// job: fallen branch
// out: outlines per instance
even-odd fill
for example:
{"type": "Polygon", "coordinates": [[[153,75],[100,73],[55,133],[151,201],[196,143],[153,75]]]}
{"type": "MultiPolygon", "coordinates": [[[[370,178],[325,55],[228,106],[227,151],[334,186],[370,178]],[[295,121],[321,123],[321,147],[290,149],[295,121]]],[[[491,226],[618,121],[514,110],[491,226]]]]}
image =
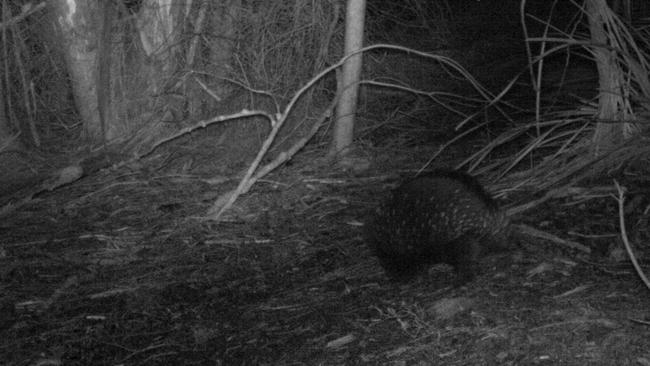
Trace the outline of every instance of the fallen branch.
{"type": "Polygon", "coordinates": [[[244,109],[239,112],[233,114],[217,116],[206,120],[199,121],[193,125],[182,129],[170,136],[164,138],[154,143],[148,151],[138,156],[135,160],[140,159],[147,156],[157,149],[161,145],[176,139],[184,135],[192,132],[198,129],[202,129],[212,124],[223,122],[230,120],[256,116],[264,116],[270,121],[271,125],[275,125],[275,120],[273,116],[264,111],[258,110],[250,110],[244,109]]]}
{"type": "MultiPolygon", "coordinates": [[[[277,119],[272,120],[272,129],[252,162],[237,187],[221,196],[214,202],[208,212],[208,219],[217,220],[225,211],[231,207],[240,195],[246,193],[257,180],[267,174],[296,153],[313,135],[325,118],[330,115],[334,105],[329,107],[313,128],[307,136],[296,143],[291,149],[281,154],[272,162],[266,165],[258,174],[254,175],[258,168],[260,163],[270,148],[280,130],[297,101],[317,82],[326,75],[342,66],[349,58],[357,54],[375,49],[389,49],[401,51],[427,58],[431,58],[448,66],[467,79],[482,96],[486,98],[491,96],[487,90],[480,85],[463,67],[453,60],[447,57],[423,52],[404,47],[385,44],[378,44],[365,47],[343,57],[336,63],[326,68],[315,76],[300,89],[294,95],[282,113],[277,113],[277,119]]],[[[338,88],[337,95],[342,91],[338,88]]]]}
{"type": "Polygon", "coordinates": [[[223,212],[230,208],[239,196],[246,193],[251,188],[253,184],[266,175],[285,162],[291,159],[296,153],[302,149],[311,138],[315,135],[322,125],[325,120],[331,116],[338,100],[338,96],[336,96],[326,110],[324,111],[306,135],[295,143],[291,148],[281,153],[271,162],[262,167],[254,176],[251,174],[255,172],[253,166],[258,167],[252,163],[245,177],[249,175],[249,179],[243,179],[235,190],[228,192],[217,199],[208,212],[209,219],[217,220],[223,212]]]}

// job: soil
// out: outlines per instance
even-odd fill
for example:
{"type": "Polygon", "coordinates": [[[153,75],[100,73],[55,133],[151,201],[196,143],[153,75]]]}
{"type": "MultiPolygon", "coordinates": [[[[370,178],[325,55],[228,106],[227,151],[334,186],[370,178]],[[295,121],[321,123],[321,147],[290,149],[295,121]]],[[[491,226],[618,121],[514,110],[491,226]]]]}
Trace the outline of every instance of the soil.
{"type": "MultiPolygon", "coordinates": [[[[391,283],[362,240],[363,222],[395,181],[395,176],[349,173],[330,168],[330,174],[315,174],[313,154],[323,153],[314,149],[293,165],[279,170],[240,199],[222,223],[201,220],[215,198],[237,182],[228,179],[216,186],[197,177],[153,174],[144,170],[108,169],[50,193],[43,193],[2,219],[0,270],[0,353],[5,365],[434,365],[642,365],[650,363],[650,334],[647,292],[628,263],[589,255],[523,235],[515,238],[520,249],[487,257],[481,263],[481,275],[463,287],[453,287],[454,271],[439,265],[407,283],[391,283]]],[[[575,232],[595,224],[586,218],[599,211],[603,226],[617,216],[602,215],[608,208],[580,207],[574,215],[556,215],[552,205],[520,220],[566,238],[568,221],[575,232]]],[[[616,230],[612,225],[607,242],[616,243],[616,230]]]]}
{"type": "MultiPolygon", "coordinates": [[[[525,224],[560,240],[549,241],[522,231],[511,239],[517,249],[483,258],[478,277],[461,287],[454,287],[454,272],[445,266],[434,266],[409,282],[391,282],[363,241],[363,224],[400,177],[418,170],[437,150],[442,143],[455,136],[455,109],[426,110],[414,96],[367,88],[359,103],[358,139],[354,153],[360,169],[339,169],[320,160],[327,150],[317,141],[257,184],[218,222],[204,219],[210,206],[238,183],[235,173],[242,170],[223,168],[234,159],[222,150],[205,151],[215,140],[194,141],[201,149],[182,149],[171,144],[145,161],[105,168],[51,191],[0,187],[0,365],[558,365],[650,365],[650,296],[621,249],[616,202],[606,194],[588,201],[554,200],[512,219],[517,226],[525,224]],[[563,240],[581,243],[592,252],[562,244],[563,240]]],[[[486,83],[503,85],[522,68],[496,72],[494,66],[518,61],[509,50],[514,42],[485,42],[475,34],[468,34],[474,48],[453,54],[485,54],[478,48],[489,48],[496,57],[474,60],[474,71],[495,79],[486,83]]],[[[647,242],[647,181],[642,182],[627,221],[641,263],[647,262],[641,243],[647,242]]],[[[382,64],[389,70],[419,71],[424,75],[404,77],[447,90],[447,72],[434,75],[415,61],[387,58],[382,64]]],[[[467,157],[478,145],[465,141],[462,148],[447,153],[444,160],[455,163],[467,157]]],[[[494,137],[494,131],[481,132],[482,144],[494,137]]],[[[483,113],[486,122],[502,117],[483,113]]],[[[502,19],[493,15],[494,27],[500,27],[502,19]]],[[[512,93],[531,103],[529,95],[512,93]]]]}

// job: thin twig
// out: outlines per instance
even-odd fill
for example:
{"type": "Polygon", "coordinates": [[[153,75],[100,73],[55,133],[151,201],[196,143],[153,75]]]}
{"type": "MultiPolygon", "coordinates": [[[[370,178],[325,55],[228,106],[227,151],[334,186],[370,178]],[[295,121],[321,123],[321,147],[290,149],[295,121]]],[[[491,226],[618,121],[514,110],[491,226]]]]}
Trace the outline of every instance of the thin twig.
{"type": "Polygon", "coordinates": [[[650,288],[650,283],[647,278],[640,266],[632,250],[631,245],[629,242],[628,237],[626,230],[624,215],[624,199],[625,189],[619,185],[619,184],[615,179],[614,183],[616,187],[618,194],[617,200],[619,209],[619,223],[620,227],[621,235],[625,248],[632,263],[637,273],[644,283],[649,290],[650,288]]]}

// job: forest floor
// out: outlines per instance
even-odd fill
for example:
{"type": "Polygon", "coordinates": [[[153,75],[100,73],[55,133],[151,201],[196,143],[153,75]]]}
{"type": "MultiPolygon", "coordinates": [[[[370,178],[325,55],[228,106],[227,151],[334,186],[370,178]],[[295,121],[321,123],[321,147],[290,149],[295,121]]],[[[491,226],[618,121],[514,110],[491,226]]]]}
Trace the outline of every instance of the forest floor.
{"type": "MultiPolygon", "coordinates": [[[[616,201],[606,194],[588,201],[553,200],[512,220],[593,249],[588,253],[523,234],[515,238],[517,249],[483,258],[479,276],[462,287],[453,287],[454,273],[444,266],[435,266],[408,283],[391,283],[363,240],[363,226],[379,202],[403,176],[420,168],[445,140],[453,136],[446,125],[428,141],[414,124],[388,131],[379,116],[363,116],[367,111],[383,112],[387,122],[407,115],[414,121],[419,101],[410,100],[409,111],[402,100],[395,109],[378,100],[359,115],[378,122],[381,128],[370,128],[368,134],[382,135],[373,142],[361,133],[354,154],[371,167],[347,172],[322,160],[327,148],[314,142],[287,164],[257,183],[219,222],[203,220],[213,202],[239,182],[230,172],[203,174],[169,167],[217,164],[223,151],[196,151],[202,156],[190,156],[171,145],[157,156],[135,164],[105,169],[50,192],[42,192],[12,209],[4,201],[0,218],[0,365],[546,365],[650,365],[650,297],[621,249],[616,201]]],[[[511,43],[480,41],[498,57],[475,61],[480,73],[502,79],[517,72],[496,72],[494,66],[512,62],[511,43]]],[[[649,238],[646,208],[649,204],[644,183],[633,208],[630,228],[637,250],[649,238]]],[[[402,60],[385,58],[386,75],[404,69],[402,60]]],[[[454,163],[474,149],[467,147],[444,157],[454,163]]],[[[447,76],[442,72],[431,80],[415,77],[424,84],[433,85],[447,76]]],[[[422,118],[440,125],[449,115],[426,116],[422,118]]],[[[637,253],[643,263],[648,253],[637,253]]]]}
{"type": "MultiPolygon", "coordinates": [[[[3,365],[500,365],[650,365],[650,297],[627,261],[616,262],[605,256],[588,255],[533,238],[519,237],[520,250],[484,258],[478,278],[462,287],[452,287],[454,273],[439,265],[408,283],[391,283],[362,240],[362,224],[396,180],[396,175],[354,174],[318,164],[322,151],[316,149],[303,153],[292,165],[277,171],[240,199],[223,223],[200,220],[216,197],[237,183],[224,178],[220,184],[187,175],[161,174],[154,169],[111,168],[50,193],[44,193],[2,219],[0,263],[0,353],[3,365]]],[[[579,241],[596,226],[611,234],[594,239],[618,244],[616,206],[610,202],[599,207],[581,204],[569,210],[550,204],[519,220],[554,234],[579,241]]],[[[373,152],[393,160],[396,152],[373,152]]]]}

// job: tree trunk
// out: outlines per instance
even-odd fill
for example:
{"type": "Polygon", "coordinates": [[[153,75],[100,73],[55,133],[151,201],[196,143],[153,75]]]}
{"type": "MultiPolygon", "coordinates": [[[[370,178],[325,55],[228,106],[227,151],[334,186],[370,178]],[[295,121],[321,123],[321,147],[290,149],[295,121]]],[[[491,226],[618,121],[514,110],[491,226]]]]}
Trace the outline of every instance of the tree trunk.
{"type": "Polygon", "coordinates": [[[611,45],[605,27],[605,21],[603,17],[603,11],[609,11],[605,0],[587,0],[585,9],[588,15],[590,34],[594,45],[591,49],[595,59],[599,77],[598,120],[605,121],[598,124],[594,136],[594,154],[599,156],[614,146],[622,142],[624,137],[623,132],[625,128],[625,123],[611,123],[620,119],[621,95],[622,72],[616,60],[615,50],[617,45],[611,45]]]}
{"type": "MultiPolygon", "coordinates": [[[[109,0],[53,0],[53,7],[56,23],[59,29],[76,107],[83,121],[85,137],[95,141],[102,141],[133,137],[132,133],[153,121],[164,119],[164,112],[181,110],[182,106],[174,99],[167,100],[163,93],[171,76],[177,69],[177,55],[180,48],[180,33],[184,19],[189,13],[191,2],[181,2],[177,0],[142,0],[131,15],[123,4],[109,0]],[[114,22],[120,26],[113,27],[114,22]]],[[[157,126],[153,124],[146,127],[147,132],[139,136],[137,144],[155,137],[157,126]]]]}
{"type": "Polygon", "coordinates": [[[230,94],[233,88],[231,83],[224,81],[225,77],[229,76],[233,54],[235,34],[235,23],[237,15],[236,11],[241,8],[241,0],[230,0],[228,1],[221,1],[219,5],[213,5],[215,12],[211,23],[213,34],[217,36],[209,43],[211,71],[210,72],[214,77],[216,83],[214,92],[222,98],[230,94]]]}
{"type": "MultiPolygon", "coordinates": [[[[345,150],[352,144],[354,127],[355,113],[357,103],[359,83],[362,63],[362,54],[358,53],[347,59],[343,66],[342,79],[339,85],[340,98],[336,114],[336,122],[334,130],[333,142],[330,154],[345,154],[345,150]]],[[[345,54],[349,55],[357,51],[363,47],[363,41],[365,10],[366,3],[365,0],[348,0],[346,14],[345,49],[345,54]]]]}
{"type": "MultiPolygon", "coordinates": [[[[0,81],[0,152],[10,150],[18,142],[12,134],[12,127],[5,108],[5,97],[4,86],[5,80],[0,81]]],[[[3,13],[2,22],[6,21],[9,16],[7,13],[7,4],[3,2],[2,9],[3,13]]],[[[2,66],[2,73],[3,75],[7,72],[4,68],[8,65],[5,59],[0,59],[2,66]]],[[[2,39],[5,44],[7,44],[6,32],[3,30],[3,35],[2,39]]]]}
{"type": "Polygon", "coordinates": [[[4,99],[5,101],[3,86],[2,82],[0,82],[0,152],[10,150],[19,146],[18,140],[15,137],[17,136],[12,136],[11,128],[5,108],[4,99]]]}
{"type": "Polygon", "coordinates": [[[154,82],[151,86],[154,93],[159,93],[163,84],[157,83],[163,81],[165,77],[171,75],[177,65],[175,56],[180,48],[179,39],[182,22],[179,21],[182,16],[186,16],[188,13],[182,13],[183,10],[188,11],[189,9],[184,8],[179,1],[171,0],[143,0],[142,7],[137,18],[137,26],[142,48],[149,60],[150,70],[159,73],[150,81],[154,82]]]}
{"type": "Polygon", "coordinates": [[[178,69],[178,55],[181,48],[180,35],[185,19],[189,14],[189,6],[193,3],[174,0],[143,0],[141,7],[136,17],[137,36],[140,40],[139,49],[143,51],[134,59],[140,63],[128,67],[131,71],[138,70],[132,77],[138,81],[135,87],[124,92],[128,94],[139,93],[128,98],[126,102],[130,103],[129,112],[135,118],[138,125],[147,124],[146,128],[147,132],[138,143],[145,144],[153,139],[162,131],[160,122],[165,123],[175,122],[184,118],[185,99],[173,95],[181,92],[178,87],[182,83],[178,80],[172,80],[173,75],[178,69]]]}
{"type": "Polygon", "coordinates": [[[186,96],[188,100],[188,115],[192,118],[199,118],[213,112],[218,104],[231,94],[234,85],[225,79],[232,74],[231,65],[235,43],[235,22],[238,15],[236,10],[241,9],[241,0],[226,0],[218,2],[205,1],[200,6],[194,21],[193,37],[186,57],[188,69],[203,71],[212,75],[208,84],[201,75],[194,75],[195,80],[186,84],[186,96]],[[198,82],[203,82],[208,85],[211,93],[207,93],[198,82]],[[214,35],[206,40],[203,34],[209,34],[214,35]],[[208,57],[200,57],[206,53],[208,57]]]}
{"type": "Polygon", "coordinates": [[[92,141],[103,141],[104,133],[98,108],[97,87],[97,71],[98,41],[100,18],[99,3],[95,0],[54,0],[52,4],[56,22],[62,38],[62,45],[71,82],[75,105],[82,119],[84,136],[92,141]]]}

